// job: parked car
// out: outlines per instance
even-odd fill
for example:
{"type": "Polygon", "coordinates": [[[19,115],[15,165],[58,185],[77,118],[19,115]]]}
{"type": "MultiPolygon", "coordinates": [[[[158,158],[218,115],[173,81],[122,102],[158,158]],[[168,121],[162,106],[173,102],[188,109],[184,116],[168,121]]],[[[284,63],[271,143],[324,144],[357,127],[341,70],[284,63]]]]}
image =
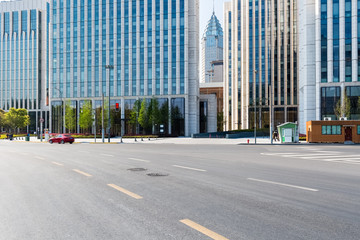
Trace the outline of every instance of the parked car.
{"type": "Polygon", "coordinates": [[[65,144],[67,142],[69,142],[71,145],[75,140],[71,135],[67,134],[60,134],[55,137],[51,138],[49,141],[50,144],[54,143],[65,144]]]}

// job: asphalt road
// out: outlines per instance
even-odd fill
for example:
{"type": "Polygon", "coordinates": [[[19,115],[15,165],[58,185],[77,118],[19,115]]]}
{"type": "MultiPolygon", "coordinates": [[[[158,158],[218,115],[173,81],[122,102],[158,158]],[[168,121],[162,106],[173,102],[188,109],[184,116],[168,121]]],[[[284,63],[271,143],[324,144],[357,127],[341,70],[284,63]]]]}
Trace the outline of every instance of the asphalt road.
{"type": "Polygon", "coordinates": [[[360,240],[360,146],[316,145],[273,146],[267,145],[189,145],[167,144],[123,144],[109,145],[75,144],[71,145],[24,143],[0,141],[0,239],[200,239],[342,239],[360,240]],[[144,168],[146,171],[131,171],[132,168],[144,168]],[[147,176],[152,173],[165,176],[147,176]]]}

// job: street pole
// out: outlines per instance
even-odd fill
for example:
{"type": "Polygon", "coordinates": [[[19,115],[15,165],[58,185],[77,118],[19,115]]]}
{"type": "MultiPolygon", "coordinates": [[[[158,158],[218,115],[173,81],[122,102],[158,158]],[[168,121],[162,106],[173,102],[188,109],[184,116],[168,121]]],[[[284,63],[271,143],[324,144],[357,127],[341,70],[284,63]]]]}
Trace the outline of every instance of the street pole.
{"type": "Polygon", "coordinates": [[[110,144],[110,130],[111,126],[109,125],[111,125],[110,112],[110,77],[111,69],[115,68],[114,67],[113,65],[107,65],[106,64],[105,69],[109,69],[109,76],[108,93],[108,132],[107,130],[108,134],[108,141],[110,144]]]}
{"type": "Polygon", "coordinates": [[[94,109],[94,141],[96,144],[96,139],[97,135],[96,137],[97,131],[96,126],[97,128],[96,124],[97,126],[97,120],[96,115],[97,115],[96,113],[96,109],[94,109]]]}
{"type": "Polygon", "coordinates": [[[61,118],[62,120],[62,127],[60,128],[58,123],[58,125],[60,133],[65,133],[65,103],[63,101],[63,94],[61,90],[59,88],[55,87],[53,88],[57,90],[58,90],[60,95],[62,110],[61,118]]]}
{"type": "Polygon", "coordinates": [[[105,135],[104,128],[104,93],[102,93],[102,141],[104,144],[104,136],[105,138],[104,133],[105,135]]]}
{"type": "Polygon", "coordinates": [[[270,122],[269,120],[270,126],[270,136],[271,144],[273,144],[273,137],[272,132],[273,134],[272,121],[272,88],[270,84],[269,86],[269,112],[270,122]]]}
{"type": "MultiPolygon", "coordinates": [[[[40,137],[42,143],[43,140],[43,121],[41,117],[40,124],[40,137]]],[[[42,114],[41,115],[42,117],[42,114]]]]}
{"type": "Polygon", "coordinates": [[[257,118],[256,120],[257,115],[256,112],[257,114],[256,104],[257,106],[256,99],[256,91],[257,91],[256,87],[256,83],[257,75],[258,71],[256,70],[254,70],[255,78],[255,94],[254,109],[254,138],[255,144],[257,143],[256,140],[257,131],[256,133],[257,123],[257,118]]]}

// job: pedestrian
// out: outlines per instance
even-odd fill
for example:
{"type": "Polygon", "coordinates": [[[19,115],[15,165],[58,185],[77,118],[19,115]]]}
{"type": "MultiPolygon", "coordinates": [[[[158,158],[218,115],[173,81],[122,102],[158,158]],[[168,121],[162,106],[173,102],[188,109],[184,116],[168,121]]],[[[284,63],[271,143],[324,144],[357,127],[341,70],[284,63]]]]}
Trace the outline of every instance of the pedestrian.
{"type": "Polygon", "coordinates": [[[272,139],[276,141],[276,137],[275,132],[274,130],[272,134],[272,139]]]}

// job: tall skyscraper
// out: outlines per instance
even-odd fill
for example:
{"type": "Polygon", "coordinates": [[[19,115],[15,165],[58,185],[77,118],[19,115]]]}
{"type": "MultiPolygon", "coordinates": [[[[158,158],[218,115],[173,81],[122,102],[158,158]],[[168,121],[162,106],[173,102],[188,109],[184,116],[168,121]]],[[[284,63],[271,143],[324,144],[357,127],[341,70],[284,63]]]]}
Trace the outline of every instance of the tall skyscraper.
{"type": "Polygon", "coordinates": [[[223,76],[224,82],[223,88],[224,96],[223,98],[224,100],[223,104],[224,108],[224,130],[232,129],[231,125],[233,121],[232,116],[233,109],[232,100],[232,74],[233,70],[232,65],[232,55],[233,57],[232,48],[232,2],[224,2],[224,30],[225,34],[224,43],[224,53],[223,70],[224,78],[223,76]]]}
{"type": "Polygon", "coordinates": [[[360,92],[360,64],[359,60],[360,48],[360,2],[348,0],[334,0],[330,1],[324,0],[299,1],[300,24],[299,39],[300,54],[303,56],[300,59],[300,78],[300,93],[304,103],[300,113],[300,133],[306,133],[306,121],[313,120],[322,120],[325,118],[335,120],[339,118],[335,112],[336,106],[339,101],[344,102],[346,98],[350,100],[350,113],[347,117],[351,119],[360,119],[360,108],[359,104],[360,92]]]}
{"type": "Polygon", "coordinates": [[[202,56],[201,71],[201,83],[209,83],[212,78],[211,73],[212,67],[211,63],[214,61],[223,60],[223,30],[220,23],[215,14],[214,10],[213,13],[207,25],[201,41],[201,52],[202,56]]]}
{"type": "MultiPolygon", "coordinates": [[[[78,116],[86,100],[90,100],[94,109],[100,109],[102,102],[102,94],[111,97],[110,107],[114,109],[116,104],[120,106],[120,118],[127,124],[130,119],[129,113],[137,99],[157,97],[161,106],[168,106],[172,113],[171,118],[166,125],[166,133],[177,135],[188,135],[198,132],[199,120],[199,114],[198,43],[198,12],[199,4],[198,0],[68,0],[51,0],[52,24],[51,71],[51,105],[52,131],[57,132],[64,128],[63,123],[63,105],[65,101],[70,101],[70,105],[75,108],[78,116]]],[[[113,134],[119,134],[120,121],[112,126],[113,134]]],[[[82,131],[78,126],[77,131],[82,131]]],[[[129,130],[126,126],[125,133],[129,130]]]]}
{"type": "Polygon", "coordinates": [[[48,51],[49,45],[49,29],[50,25],[49,4],[47,0],[33,0],[31,1],[12,1],[0,2],[0,108],[6,111],[12,108],[23,108],[28,109],[31,121],[29,128],[30,132],[37,131],[40,124],[40,119],[44,119],[44,127],[48,127],[49,110],[48,106],[49,70],[49,55],[48,51]]]}
{"type": "Polygon", "coordinates": [[[273,117],[272,121],[274,126],[286,122],[297,122],[298,104],[298,72],[297,68],[298,60],[297,37],[297,1],[283,0],[276,1],[264,0],[232,0],[231,5],[231,38],[228,31],[225,31],[225,39],[230,38],[232,51],[231,62],[224,71],[226,76],[232,74],[224,84],[230,86],[224,94],[231,100],[231,106],[225,116],[228,120],[227,129],[246,129],[254,127],[256,114],[256,124],[259,129],[269,127],[270,123],[269,109],[272,105],[273,117]]]}

